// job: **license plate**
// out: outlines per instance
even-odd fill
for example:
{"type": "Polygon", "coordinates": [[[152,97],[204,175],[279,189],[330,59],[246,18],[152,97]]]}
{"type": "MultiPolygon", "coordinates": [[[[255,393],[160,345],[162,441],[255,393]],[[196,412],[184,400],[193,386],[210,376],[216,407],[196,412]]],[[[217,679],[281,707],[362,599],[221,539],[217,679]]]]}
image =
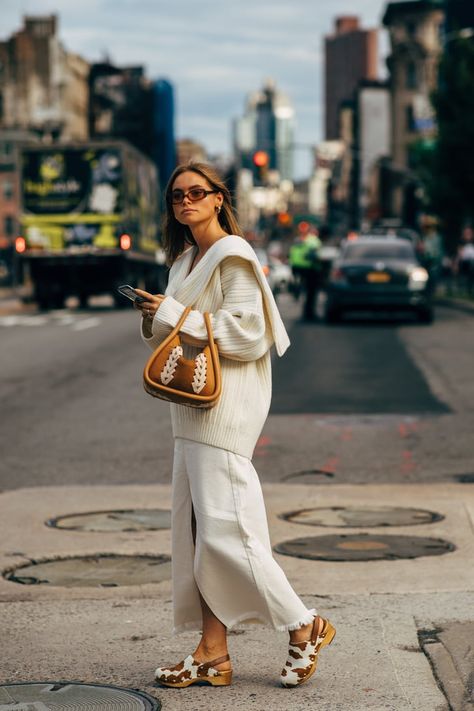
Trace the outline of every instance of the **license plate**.
{"type": "Polygon", "coordinates": [[[367,274],[367,281],[371,283],[383,283],[390,282],[391,278],[390,274],[383,272],[371,272],[367,274]]]}

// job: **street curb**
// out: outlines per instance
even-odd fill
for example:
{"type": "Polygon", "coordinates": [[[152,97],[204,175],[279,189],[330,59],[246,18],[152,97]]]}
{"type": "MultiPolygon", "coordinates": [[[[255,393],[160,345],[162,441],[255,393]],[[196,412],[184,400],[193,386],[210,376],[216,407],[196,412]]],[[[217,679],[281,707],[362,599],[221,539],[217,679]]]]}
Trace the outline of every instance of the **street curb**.
{"type": "Polygon", "coordinates": [[[474,314],[474,303],[464,300],[445,297],[437,297],[435,300],[435,305],[442,306],[461,311],[466,312],[464,313],[474,314]]]}

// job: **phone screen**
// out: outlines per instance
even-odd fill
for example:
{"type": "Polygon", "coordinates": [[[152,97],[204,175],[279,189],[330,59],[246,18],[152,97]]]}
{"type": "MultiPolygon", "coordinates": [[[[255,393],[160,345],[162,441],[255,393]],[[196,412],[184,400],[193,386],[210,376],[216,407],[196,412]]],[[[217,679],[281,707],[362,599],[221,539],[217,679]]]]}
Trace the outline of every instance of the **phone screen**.
{"type": "Polygon", "coordinates": [[[140,303],[146,300],[142,297],[138,295],[134,289],[129,285],[122,285],[118,287],[118,291],[124,296],[136,303],[140,303]]]}

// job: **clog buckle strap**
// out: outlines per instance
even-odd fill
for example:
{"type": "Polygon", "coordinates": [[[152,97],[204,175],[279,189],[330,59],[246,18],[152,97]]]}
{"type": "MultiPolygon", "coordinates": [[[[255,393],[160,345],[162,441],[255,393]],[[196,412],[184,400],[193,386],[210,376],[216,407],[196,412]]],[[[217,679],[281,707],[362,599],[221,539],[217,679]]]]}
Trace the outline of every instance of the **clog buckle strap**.
{"type": "Polygon", "coordinates": [[[203,682],[209,683],[214,686],[225,686],[230,685],[232,678],[232,671],[218,671],[215,666],[224,662],[229,661],[230,657],[226,655],[210,661],[201,663],[194,659],[191,654],[180,663],[172,667],[157,668],[155,672],[156,681],[166,686],[180,688],[188,686],[194,683],[203,682]]]}

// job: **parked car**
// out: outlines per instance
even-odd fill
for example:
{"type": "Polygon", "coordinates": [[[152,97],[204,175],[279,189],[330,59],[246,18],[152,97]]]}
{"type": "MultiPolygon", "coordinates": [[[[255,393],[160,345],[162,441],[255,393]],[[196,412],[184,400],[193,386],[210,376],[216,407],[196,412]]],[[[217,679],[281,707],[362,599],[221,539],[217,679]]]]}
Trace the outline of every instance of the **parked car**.
{"type": "Polygon", "coordinates": [[[421,322],[428,323],[433,319],[432,291],[428,272],[419,263],[414,246],[410,239],[386,236],[362,236],[355,240],[344,242],[338,259],[334,262],[326,287],[325,317],[327,322],[334,322],[341,318],[344,313],[350,310],[394,310],[409,309],[415,312],[421,322]]]}

